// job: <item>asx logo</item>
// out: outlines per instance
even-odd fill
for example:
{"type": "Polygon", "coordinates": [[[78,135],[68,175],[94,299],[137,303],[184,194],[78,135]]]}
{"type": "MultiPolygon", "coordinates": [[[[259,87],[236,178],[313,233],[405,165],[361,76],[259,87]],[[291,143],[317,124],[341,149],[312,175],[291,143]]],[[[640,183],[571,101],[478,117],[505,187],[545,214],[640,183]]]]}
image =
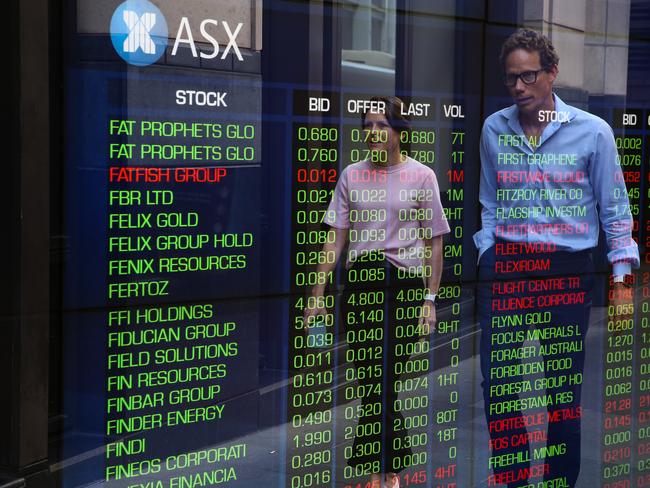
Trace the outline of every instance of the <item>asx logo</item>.
{"type": "Polygon", "coordinates": [[[155,55],[156,51],[156,47],[149,33],[155,25],[157,16],[155,13],[148,12],[139,17],[135,11],[129,10],[125,10],[123,13],[125,23],[128,27],[129,33],[123,44],[124,53],[135,53],[140,48],[146,54],[155,55]]]}
{"type": "MultiPolygon", "coordinates": [[[[111,20],[110,30],[112,43],[116,51],[127,63],[137,66],[146,66],[154,63],[160,59],[167,49],[168,35],[167,23],[161,11],[148,0],[127,0],[116,9],[111,20]]],[[[238,60],[243,62],[243,57],[237,43],[237,37],[244,24],[239,22],[233,30],[227,21],[219,21],[212,19],[204,19],[199,26],[199,30],[201,37],[211,45],[211,51],[197,51],[194,35],[188,17],[181,17],[170,56],[176,56],[180,45],[184,44],[188,46],[193,57],[199,57],[205,59],[212,59],[219,56],[221,47],[214,35],[214,30],[221,26],[228,39],[228,43],[221,53],[220,59],[225,59],[232,50],[238,60]]]]}
{"type": "Polygon", "coordinates": [[[159,60],[166,50],[168,38],[168,30],[166,21],[162,13],[157,7],[147,0],[128,0],[117,7],[112,17],[110,27],[111,41],[116,51],[127,63],[137,66],[146,66],[154,63],[159,60]]]}

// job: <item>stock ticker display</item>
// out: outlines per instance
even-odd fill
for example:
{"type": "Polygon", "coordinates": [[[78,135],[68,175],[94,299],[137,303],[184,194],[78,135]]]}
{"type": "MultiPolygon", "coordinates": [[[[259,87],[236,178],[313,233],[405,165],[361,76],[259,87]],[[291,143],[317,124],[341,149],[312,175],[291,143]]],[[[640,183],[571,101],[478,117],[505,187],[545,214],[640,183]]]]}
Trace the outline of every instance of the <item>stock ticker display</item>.
{"type": "MultiPolygon", "coordinates": [[[[206,21],[171,14],[169,4],[123,3],[124,38],[70,35],[65,68],[64,216],[69,245],[63,280],[63,393],[66,431],[61,448],[62,486],[102,485],[132,487],[275,486],[281,488],[343,487],[347,488],[513,486],[543,487],[594,486],[618,488],[650,486],[650,275],[647,270],[650,229],[650,105],[563,100],[603,119],[612,129],[606,173],[595,173],[586,137],[549,152],[542,135],[536,140],[499,132],[486,154],[480,129],[489,115],[513,103],[502,93],[398,87],[382,84],[387,68],[347,67],[336,83],[319,83],[268,67],[284,55],[267,37],[259,53],[260,69],[249,69],[237,19],[206,21]],[[482,229],[481,154],[493,155],[495,240],[480,257],[473,236],[482,229]],[[606,228],[623,236],[608,243],[603,231],[593,253],[563,254],[556,243],[593,234],[595,208],[609,219],[606,228]],[[641,266],[626,278],[624,292],[616,291],[606,253],[637,243],[641,266]],[[162,15],[169,38],[164,57],[146,60],[159,46],[162,15]],[[402,102],[393,114],[383,98],[396,95],[402,102]],[[223,27],[224,42],[205,34],[223,27]],[[435,326],[428,297],[435,292],[435,326]]],[[[293,22],[309,20],[309,11],[290,2],[272,2],[262,10],[265,17],[284,4],[293,22]]],[[[549,113],[549,128],[569,131],[563,112],[549,113]]]]}

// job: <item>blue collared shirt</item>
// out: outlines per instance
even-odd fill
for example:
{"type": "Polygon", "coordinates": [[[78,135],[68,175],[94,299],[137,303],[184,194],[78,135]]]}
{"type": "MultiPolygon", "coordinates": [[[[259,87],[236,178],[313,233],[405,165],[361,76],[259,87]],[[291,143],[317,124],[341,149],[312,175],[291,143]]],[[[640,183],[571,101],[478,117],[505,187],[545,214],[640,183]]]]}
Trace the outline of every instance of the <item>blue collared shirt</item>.
{"type": "Polygon", "coordinates": [[[639,256],[637,244],[632,238],[632,217],[612,129],[606,122],[598,117],[568,105],[555,95],[555,120],[547,124],[538,141],[530,141],[524,134],[519,122],[517,105],[513,105],[488,116],[483,127],[480,146],[481,170],[479,199],[482,205],[482,229],[474,235],[474,241],[481,254],[499,240],[521,243],[553,243],[561,251],[580,251],[597,246],[599,231],[599,217],[607,240],[609,262],[613,264],[613,274],[629,274],[632,266],[639,267],[639,256]]]}

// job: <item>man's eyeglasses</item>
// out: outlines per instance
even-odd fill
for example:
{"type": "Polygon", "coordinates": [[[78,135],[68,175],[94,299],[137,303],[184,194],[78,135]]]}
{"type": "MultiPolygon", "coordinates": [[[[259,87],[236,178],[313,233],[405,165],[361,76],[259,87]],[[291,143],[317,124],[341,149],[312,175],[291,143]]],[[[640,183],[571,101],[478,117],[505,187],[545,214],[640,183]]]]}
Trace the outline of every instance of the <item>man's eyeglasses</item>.
{"type": "Polygon", "coordinates": [[[539,73],[546,70],[544,68],[534,71],[527,71],[517,74],[508,74],[503,76],[503,81],[506,87],[514,87],[516,84],[518,79],[521,79],[524,84],[533,84],[537,81],[537,77],[539,73]]]}

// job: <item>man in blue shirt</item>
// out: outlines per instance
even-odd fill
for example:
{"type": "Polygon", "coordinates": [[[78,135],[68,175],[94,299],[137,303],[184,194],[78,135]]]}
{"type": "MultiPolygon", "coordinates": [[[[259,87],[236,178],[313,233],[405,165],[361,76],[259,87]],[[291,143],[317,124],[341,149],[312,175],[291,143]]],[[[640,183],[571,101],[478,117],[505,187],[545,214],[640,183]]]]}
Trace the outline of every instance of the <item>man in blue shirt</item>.
{"type": "Polygon", "coordinates": [[[588,328],[593,278],[591,251],[598,243],[600,220],[607,240],[609,261],[613,267],[613,290],[617,303],[626,295],[624,277],[640,264],[637,246],[631,235],[632,217],[612,131],[604,120],[564,103],[552,90],[558,71],[559,58],[548,38],[536,32],[522,29],[509,37],[502,47],[501,60],[505,82],[515,104],[486,118],[480,144],[481,168],[480,191],[482,229],[473,237],[479,250],[479,284],[476,304],[481,328],[481,360],[484,400],[491,447],[489,466],[495,473],[488,478],[488,485],[526,486],[544,479],[551,486],[575,486],[580,462],[580,397],[584,359],[583,341],[588,328]],[[530,467],[529,446],[554,448],[544,455],[545,464],[530,467]],[[539,424],[548,422],[548,430],[541,430],[539,424]]]}

